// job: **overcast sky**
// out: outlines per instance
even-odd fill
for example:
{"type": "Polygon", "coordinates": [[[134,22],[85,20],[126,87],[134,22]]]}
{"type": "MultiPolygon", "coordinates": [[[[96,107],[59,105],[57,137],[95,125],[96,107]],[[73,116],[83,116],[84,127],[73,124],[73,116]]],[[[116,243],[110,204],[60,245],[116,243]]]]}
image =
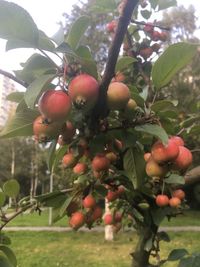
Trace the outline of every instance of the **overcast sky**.
{"type": "MultiPolygon", "coordinates": [[[[24,8],[30,13],[33,18],[39,29],[43,30],[48,36],[52,36],[56,32],[58,28],[58,23],[61,19],[63,12],[71,13],[70,12],[73,4],[77,2],[77,0],[44,0],[40,1],[32,0],[15,0],[11,1],[18,4],[24,8]]],[[[31,55],[31,49],[22,49],[12,50],[8,52],[5,52],[5,41],[0,38],[0,68],[9,71],[19,68],[19,62],[24,62],[30,53],[31,55]]],[[[193,4],[198,12],[199,14],[200,8],[200,0],[178,0],[178,4],[183,4],[187,7],[189,4],[193,4]]]]}

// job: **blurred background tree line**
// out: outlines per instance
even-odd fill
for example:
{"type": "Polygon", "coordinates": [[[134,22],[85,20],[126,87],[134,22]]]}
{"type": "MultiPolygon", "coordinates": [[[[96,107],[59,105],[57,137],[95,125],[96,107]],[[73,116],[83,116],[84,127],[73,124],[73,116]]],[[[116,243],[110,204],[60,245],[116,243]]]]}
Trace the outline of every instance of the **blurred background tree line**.
{"type": "MultiPolygon", "coordinates": [[[[48,171],[46,160],[47,151],[48,147],[43,145],[37,146],[33,139],[19,138],[5,140],[0,140],[0,151],[1,155],[0,166],[0,181],[2,182],[12,177],[17,179],[21,185],[21,196],[30,195],[32,196],[49,191],[49,179],[50,175],[48,171]]],[[[200,107],[200,51],[198,56],[194,58],[190,65],[185,68],[176,76],[171,84],[156,95],[158,99],[162,99],[166,98],[174,100],[179,99],[176,109],[174,124],[179,123],[183,129],[181,133],[185,140],[187,145],[191,150],[195,150],[194,157],[194,166],[200,165],[200,122],[200,117],[199,113],[200,107]],[[189,139],[185,133],[189,134],[189,139]]],[[[81,15],[88,15],[91,19],[91,25],[82,41],[83,45],[89,45],[100,70],[103,70],[107,58],[108,50],[112,40],[112,36],[106,31],[106,24],[113,20],[112,13],[95,15],[91,11],[91,7],[94,0],[88,0],[84,2],[80,1],[75,6],[74,4],[71,14],[64,13],[64,27],[68,32],[70,24],[81,15]]],[[[158,25],[170,28],[167,44],[184,41],[189,42],[199,42],[199,40],[195,35],[197,28],[197,19],[194,8],[191,4],[187,9],[182,6],[170,9],[164,12],[161,21],[155,21],[156,25],[158,25]]],[[[198,207],[200,204],[200,183],[190,186],[186,189],[190,202],[193,207],[198,207]]],[[[70,175],[69,171],[59,168],[54,179],[54,188],[63,188],[68,180],[70,175]]],[[[166,127],[169,133],[174,134],[174,129],[173,120],[167,121],[163,119],[163,126],[166,127]]],[[[164,50],[166,44],[162,44],[160,51],[164,50]]]]}

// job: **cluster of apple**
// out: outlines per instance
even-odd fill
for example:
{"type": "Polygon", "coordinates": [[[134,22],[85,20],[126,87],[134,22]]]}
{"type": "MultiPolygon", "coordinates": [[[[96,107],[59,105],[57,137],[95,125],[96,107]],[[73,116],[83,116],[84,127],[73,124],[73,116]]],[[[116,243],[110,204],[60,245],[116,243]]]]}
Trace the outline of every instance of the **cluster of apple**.
{"type": "MultiPolygon", "coordinates": [[[[74,202],[71,202],[67,209],[67,213],[69,216],[69,225],[75,230],[77,230],[85,224],[87,227],[91,227],[94,223],[102,219],[103,217],[104,224],[107,225],[112,225],[116,233],[120,230],[121,226],[122,217],[123,217],[121,212],[115,210],[112,214],[111,212],[103,214],[103,209],[98,205],[96,200],[93,195],[90,194],[83,198],[82,203],[82,208],[79,207],[78,203],[74,202]]],[[[120,186],[116,191],[109,190],[107,194],[106,198],[108,202],[116,200],[124,191],[124,187],[120,186]]]]}
{"type": "MultiPolygon", "coordinates": [[[[162,31],[160,32],[155,30],[154,28],[155,28],[153,24],[151,23],[146,23],[143,28],[143,31],[150,37],[151,41],[158,42],[156,41],[166,42],[168,38],[168,34],[166,31],[162,31]]],[[[159,43],[155,43],[150,46],[146,47],[140,49],[139,54],[145,59],[149,58],[153,53],[154,52],[158,52],[161,46],[159,43]]]]}
{"type": "Polygon", "coordinates": [[[85,224],[90,227],[95,222],[101,219],[103,214],[103,210],[102,209],[96,202],[95,198],[90,194],[89,193],[82,201],[82,205],[84,209],[80,210],[78,205],[74,205],[72,208],[72,205],[67,208],[67,213],[70,215],[69,224],[74,230],[77,230],[85,224]]]}
{"type": "MultiPolygon", "coordinates": [[[[48,141],[55,138],[60,135],[60,142],[70,143],[70,142],[76,131],[70,121],[66,121],[69,115],[72,108],[86,112],[90,111],[94,106],[98,100],[99,90],[99,84],[95,78],[87,74],[80,74],[73,78],[70,83],[67,91],[60,88],[50,89],[44,92],[40,98],[38,102],[38,108],[41,114],[41,115],[36,118],[33,124],[33,130],[36,140],[41,141],[48,141]]],[[[108,88],[107,95],[107,105],[110,110],[123,110],[125,114],[130,112],[134,109],[136,104],[134,100],[130,98],[130,89],[123,83],[115,80],[110,83],[108,88]]]]}
{"type": "MultiPolygon", "coordinates": [[[[144,157],[146,161],[146,172],[148,176],[154,178],[163,179],[169,171],[179,171],[183,172],[189,167],[192,162],[192,154],[189,149],[184,146],[184,142],[182,138],[178,136],[173,136],[169,138],[167,145],[164,145],[161,141],[157,141],[151,148],[151,153],[145,153],[144,157]]],[[[156,202],[158,206],[164,206],[169,205],[173,207],[178,206],[181,202],[181,201],[185,196],[183,191],[180,188],[178,191],[174,191],[173,196],[170,200],[167,195],[160,194],[156,198],[156,202]]]]}
{"type": "Polygon", "coordinates": [[[169,205],[169,206],[174,208],[178,207],[181,203],[181,201],[183,201],[185,197],[185,193],[182,189],[178,189],[172,192],[172,197],[169,198],[168,195],[164,194],[160,194],[156,196],[156,202],[157,206],[161,207],[165,207],[169,205]]]}

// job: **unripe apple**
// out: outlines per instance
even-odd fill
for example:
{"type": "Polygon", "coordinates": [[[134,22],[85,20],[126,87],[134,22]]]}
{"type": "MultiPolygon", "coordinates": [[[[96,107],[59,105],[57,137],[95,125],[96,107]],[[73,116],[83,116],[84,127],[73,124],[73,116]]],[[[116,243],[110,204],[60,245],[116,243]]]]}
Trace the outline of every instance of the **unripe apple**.
{"type": "Polygon", "coordinates": [[[109,169],[110,163],[109,159],[104,155],[98,154],[100,155],[97,155],[93,158],[92,163],[92,170],[97,172],[106,171],[109,169]]]}
{"type": "Polygon", "coordinates": [[[185,193],[182,189],[178,189],[174,191],[173,190],[172,196],[175,197],[180,198],[178,199],[183,200],[185,197],[185,193]]]}
{"type": "Polygon", "coordinates": [[[153,52],[152,48],[150,47],[146,47],[148,48],[142,48],[139,52],[140,55],[145,59],[149,58],[152,54],[153,52]]]}
{"type": "Polygon", "coordinates": [[[191,154],[190,150],[183,146],[179,146],[179,153],[177,158],[175,159],[174,164],[175,168],[180,170],[184,170],[188,168],[191,164],[193,159],[192,152],[191,154]]]}
{"type": "Polygon", "coordinates": [[[108,213],[109,214],[105,214],[103,220],[104,220],[104,224],[107,225],[112,225],[113,223],[113,215],[108,213]]]}
{"type": "Polygon", "coordinates": [[[71,153],[67,153],[69,154],[65,154],[62,160],[62,164],[64,168],[72,167],[76,164],[76,160],[73,154],[71,153]]]}
{"type": "Polygon", "coordinates": [[[181,137],[177,136],[174,136],[170,137],[170,139],[171,140],[177,144],[179,146],[184,146],[184,141],[181,137]]]}
{"type": "Polygon", "coordinates": [[[107,104],[110,110],[121,110],[125,108],[130,98],[130,93],[129,89],[124,83],[118,82],[111,82],[109,86],[107,92],[107,104]]]}
{"type": "Polygon", "coordinates": [[[87,165],[84,163],[77,163],[73,169],[73,172],[76,174],[84,174],[87,170],[87,165]]]}
{"type": "Polygon", "coordinates": [[[83,200],[83,204],[84,208],[86,208],[90,209],[95,207],[96,205],[96,201],[94,197],[91,195],[86,196],[83,200]]]}
{"type": "Polygon", "coordinates": [[[166,166],[162,166],[160,165],[151,157],[148,161],[146,165],[146,172],[149,177],[164,177],[166,174],[168,170],[166,166]]]}
{"type": "Polygon", "coordinates": [[[149,159],[150,159],[151,155],[152,154],[148,152],[144,154],[144,159],[147,163],[149,159]]]}
{"type": "Polygon", "coordinates": [[[88,109],[92,108],[95,104],[97,100],[99,93],[99,85],[95,78],[87,74],[81,74],[77,76],[70,82],[69,86],[69,90],[68,90],[70,98],[77,108],[83,108],[87,110],[88,109]]]}
{"type": "Polygon", "coordinates": [[[63,126],[63,123],[59,121],[57,123],[56,121],[49,123],[45,122],[45,121],[42,116],[39,116],[34,120],[33,125],[33,132],[36,140],[40,142],[46,142],[51,140],[57,138],[62,130],[63,126]]]}
{"type": "Polygon", "coordinates": [[[179,153],[179,148],[175,142],[173,140],[169,139],[167,144],[166,146],[161,142],[159,141],[154,144],[151,150],[151,153],[154,160],[159,163],[165,162],[172,161],[177,158],[177,157],[179,153]]]}
{"type": "Polygon", "coordinates": [[[71,101],[67,93],[61,90],[48,90],[43,93],[38,102],[38,107],[41,114],[51,122],[52,121],[58,121],[58,120],[62,121],[66,120],[67,116],[68,116],[71,109],[71,101]]]}
{"type": "Polygon", "coordinates": [[[107,152],[106,154],[106,158],[108,158],[111,163],[113,163],[117,161],[117,156],[114,152],[110,151],[112,152],[107,152]]]}
{"type": "Polygon", "coordinates": [[[127,104],[124,110],[124,114],[126,117],[130,119],[131,117],[132,119],[135,114],[136,109],[137,105],[137,104],[134,99],[130,99],[127,104]]]}
{"type": "Polygon", "coordinates": [[[169,203],[169,199],[167,195],[166,195],[160,194],[162,195],[157,195],[156,200],[156,202],[157,206],[162,207],[164,207],[168,205],[169,203]]]}
{"type": "Polygon", "coordinates": [[[177,207],[181,204],[181,200],[177,197],[171,197],[173,198],[169,199],[169,203],[170,207],[177,207]]]}
{"type": "Polygon", "coordinates": [[[76,211],[78,212],[73,213],[69,221],[70,226],[75,230],[77,230],[82,226],[84,225],[85,221],[85,215],[80,211],[76,211]]]}

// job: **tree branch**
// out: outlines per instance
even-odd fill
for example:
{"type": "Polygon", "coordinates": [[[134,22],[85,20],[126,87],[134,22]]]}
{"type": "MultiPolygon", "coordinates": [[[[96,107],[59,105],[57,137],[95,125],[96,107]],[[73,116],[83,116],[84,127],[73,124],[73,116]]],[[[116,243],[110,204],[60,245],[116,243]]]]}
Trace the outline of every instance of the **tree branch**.
{"type": "Polygon", "coordinates": [[[98,102],[94,109],[93,122],[94,122],[98,121],[99,117],[104,117],[106,116],[108,111],[106,105],[106,97],[107,89],[109,85],[111,80],[115,74],[115,68],[120,50],[125,35],[127,31],[127,28],[131,20],[131,17],[134,9],[138,3],[139,0],[127,0],[127,2],[122,13],[122,14],[119,19],[118,24],[115,35],[113,39],[113,41],[109,50],[107,63],[105,69],[104,75],[103,75],[99,90],[100,93],[98,102]]]}
{"type": "Polygon", "coordinates": [[[185,185],[189,185],[197,182],[200,182],[200,166],[198,166],[194,168],[189,171],[185,174],[185,185]]]}
{"type": "Polygon", "coordinates": [[[7,77],[21,85],[26,88],[28,87],[28,83],[25,82],[19,79],[12,74],[8,72],[1,69],[0,70],[0,74],[1,74],[7,77]]]}
{"type": "MultiPolygon", "coordinates": [[[[172,29],[169,27],[165,27],[154,24],[151,24],[151,26],[155,28],[155,27],[160,29],[163,30],[169,31],[172,29]]],[[[131,22],[138,25],[142,25],[144,26],[149,23],[137,21],[135,20],[131,20],[131,22]]]]}

